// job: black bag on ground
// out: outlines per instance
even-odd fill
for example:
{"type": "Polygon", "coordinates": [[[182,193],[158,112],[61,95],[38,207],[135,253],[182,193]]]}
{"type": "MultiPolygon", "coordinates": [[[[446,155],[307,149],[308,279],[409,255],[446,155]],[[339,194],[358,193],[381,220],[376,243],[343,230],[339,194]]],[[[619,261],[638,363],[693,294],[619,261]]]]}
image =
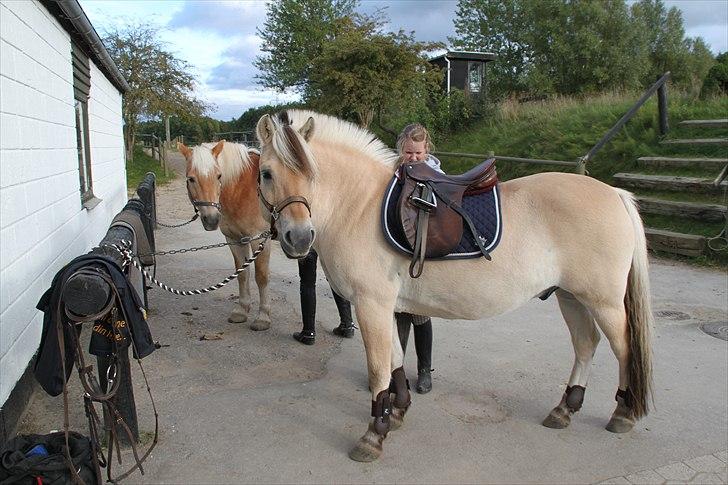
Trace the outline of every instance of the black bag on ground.
{"type": "MultiPolygon", "coordinates": [[[[65,432],[61,431],[45,435],[20,435],[8,441],[2,448],[0,452],[0,485],[19,484],[62,484],[73,483],[72,474],[68,467],[65,450],[66,446],[65,432]]],[[[79,475],[86,484],[98,483],[92,459],[92,448],[90,440],[85,436],[75,432],[69,431],[69,440],[70,456],[79,475]]]]}

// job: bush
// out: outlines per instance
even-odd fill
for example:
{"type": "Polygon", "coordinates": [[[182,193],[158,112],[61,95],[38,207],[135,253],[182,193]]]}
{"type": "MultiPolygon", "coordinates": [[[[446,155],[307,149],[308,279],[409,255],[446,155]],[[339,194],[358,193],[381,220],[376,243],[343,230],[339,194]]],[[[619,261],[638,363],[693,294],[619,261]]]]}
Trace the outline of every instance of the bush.
{"type": "Polygon", "coordinates": [[[704,99],[710,96],[723,96],[728,95],[728,51],[717,56],[715,65],[709,70],[704,82],[699,96],[704,99]]]}

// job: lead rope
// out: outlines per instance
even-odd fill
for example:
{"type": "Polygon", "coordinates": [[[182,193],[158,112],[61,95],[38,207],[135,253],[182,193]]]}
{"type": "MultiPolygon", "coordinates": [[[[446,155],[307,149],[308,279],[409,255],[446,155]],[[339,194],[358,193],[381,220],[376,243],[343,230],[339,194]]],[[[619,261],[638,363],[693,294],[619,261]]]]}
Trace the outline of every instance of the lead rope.
{"type": "Polygon", "coordinates": [[[144,276],[147,279],[166,291],[181,296],[199,295],[211,292],[222,288],[248,268],[257,258],[260,253],[264,251],[266,242],[270,239],[270,232],[266,231],[252,240],[263,239],[252,254],[250,258],[245,258],[245,263],[233,273],[218,283],[201,289],[187,290],[179,290],[169,286],[159,281],[145,270],[132,253],[131,248],[131,242],[124,240],[121,241],[121,246],[114,244],[104,246],[116,249],[123,256],[124,260],[123,266],[125,267],[130,264],[137,268],[144,276]]]}

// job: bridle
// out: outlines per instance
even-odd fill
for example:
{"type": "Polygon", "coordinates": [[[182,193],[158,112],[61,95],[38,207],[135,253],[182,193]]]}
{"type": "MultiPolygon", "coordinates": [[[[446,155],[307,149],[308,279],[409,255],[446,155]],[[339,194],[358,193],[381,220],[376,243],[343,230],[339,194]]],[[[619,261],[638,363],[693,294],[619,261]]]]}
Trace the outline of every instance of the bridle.
{"type": "MultiPolygon", "coordinates": [[[[190,193],[189,187],[187,189],[188,197],[193,206],[195,213],[193,220],[199,217],[199,207],[215,207],[218,211],[222,212],[222,205],[218,202],[206,201],[202,201],[193,199],[190,193]]],[[[187,183],[189,185],[190,181],[188,178],[187,183]]]]}
{"type": "Polygon", "coordinates": [[[274,205],[267,201],[262,192],[260,186],[260,175],[258,175],[258,185],[257,190],[259,198],[262,203],[271,214],[271,223],[270,230],[272,239],[277,239],[277,231],[274,224],[277,222],[283,209],[289,205],[296,203],[301,203],[308,209],[310,217],[312,215],[310,205],[305,197],[296,195],[288,197],[279,203],[274,205]]]}

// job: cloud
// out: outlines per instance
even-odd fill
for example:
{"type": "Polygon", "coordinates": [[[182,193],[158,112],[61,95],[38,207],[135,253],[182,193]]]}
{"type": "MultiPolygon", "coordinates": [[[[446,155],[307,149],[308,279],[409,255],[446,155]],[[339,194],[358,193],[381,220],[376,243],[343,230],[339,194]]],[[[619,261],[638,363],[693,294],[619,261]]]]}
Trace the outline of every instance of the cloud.
{"type": "Polygon", "coordinates": [[[257,69],[253,64],[254,59],[260,52],[260,47],[261,39],[254,35],[248,35],[236,41],[222,53],[222,62],[213,68],[206,80],[206,84],[213,89],[252,89],[257,86],[255,77],[258,73],[257,69]]]}
{"type": "Polygon", "coordinates": [[[401,29],[407,32],[413,31],[417,41],[432,41],[447,42],[447,37],[455,34],[453,21],[457,5],[457,0],[450,0],[434,2],[423,2],[419,0],[401,0],[396,2],[380,0],[362,2],[359,12],[370,15],[378,10],[382,10],[385,16],[389,21],[387,28],[391,31],[397,31],[401,29]]]}
{"type": "Polygon", "coordinates": [[[257,0],[242,2],[218,1],[187,1],[182,8],[173,15],[167,26],[172,29],[187,28],[193,30],[203,30],[227,36],[254,34],[257,26],[262,25],[266,18],[265,2],[257,0]]]}

